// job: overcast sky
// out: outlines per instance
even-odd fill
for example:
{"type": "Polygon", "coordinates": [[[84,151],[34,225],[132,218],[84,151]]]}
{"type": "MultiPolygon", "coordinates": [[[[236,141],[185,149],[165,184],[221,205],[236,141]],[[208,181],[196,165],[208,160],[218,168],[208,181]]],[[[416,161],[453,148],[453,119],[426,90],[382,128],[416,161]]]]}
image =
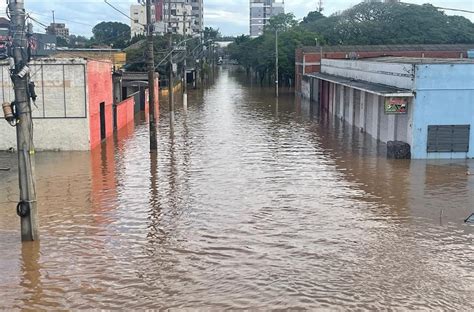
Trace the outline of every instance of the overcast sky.
{"type": "MultiPolygon", "coordinates": [[[[93,25],[103,21],[119,21],[129,24],[128,19],[105,4],[103,0],[84,0],[80,1],[70,0],[25,0],[27,11],[35,13],[35,17],[45,24],[49,24],[52,20],[51,10],[55,10],[57,22],[65,22],[70,29],[72,34],[78,34],[90,36],[93,25]]],[[[204,0],[204,11],[205,25],[220,29],[224,35],[231,35],[248,34],[249,0],[204,0]]],[[[303,18],[309,12],[315,10],[318,0],[285,0],[285,6],[286,12],[293,12],[298,19],[303,18]]],[[[405,2],[421,4],[429,2],[436,6],[469,10],[474,11],[474,0],[405,0],[405,2]]],[[[324,0],[324,6],[326,15],[345,9],[360,2],[356,0],[324,0]]],[[[131,4],[137,3],[137,0],[108,0],[128,14],[131,4]]],[[[456,14],[465,16],[474,21],[474,14],[465,13],[465,14],[446,12],[450,14],[456,14]]],[[[5,12],[5,0],[0,0],[0,6],[1,12],[5,12]]],[[[35,30],[40,31],[40,26],[35,25],[35,30]]]]}

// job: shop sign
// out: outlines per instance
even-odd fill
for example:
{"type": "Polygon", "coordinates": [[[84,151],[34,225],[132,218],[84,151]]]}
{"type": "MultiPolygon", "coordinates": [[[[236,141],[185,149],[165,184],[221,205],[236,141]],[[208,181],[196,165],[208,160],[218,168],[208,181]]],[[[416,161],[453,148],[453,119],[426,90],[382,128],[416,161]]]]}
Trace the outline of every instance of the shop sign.
{"type": "Polygon", "coordinates": [[[385,101],[385,114],[407,114],[408,112],[408,98],[386,98],[385,101]]]}

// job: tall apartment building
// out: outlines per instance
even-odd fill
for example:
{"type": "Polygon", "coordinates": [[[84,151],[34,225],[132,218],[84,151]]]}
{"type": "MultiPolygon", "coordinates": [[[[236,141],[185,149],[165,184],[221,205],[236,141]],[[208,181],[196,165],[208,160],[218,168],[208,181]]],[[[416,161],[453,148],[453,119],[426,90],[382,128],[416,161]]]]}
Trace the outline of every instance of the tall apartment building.
{"type": "Polygon", "coordinates": [[[53,35],[65,38],[68,38],[69,36],[69,30],[64,23],[51,23],[50,26],[48,26],[46,30],[47,34],[53,35]]]}
{"type": "MultiPolygon", "coordinates": [[[[169,31],[173,33],[183,34],[186,29],[186,34],[190,35],[199,34],[203,28],[203,0],[152,0],[153,5],[154,3],[152,18],[155,25],[155,33],[162,34],[169,31]]],[[[132,37],[145,34],[145,30],[144,26],[146,23],[146,8],[142,5],[132,5],[130,10],[132,19],[131,24],[131,33],[132,37]]]]}
{"type": "Polygon", "coordinates": [[[263,34],[264,27],[268,22],[272,16],[274,16],[285,13],[284,8],[284,1],[268,0],[250,0],[250,37],[257,37],[263,34]]]}

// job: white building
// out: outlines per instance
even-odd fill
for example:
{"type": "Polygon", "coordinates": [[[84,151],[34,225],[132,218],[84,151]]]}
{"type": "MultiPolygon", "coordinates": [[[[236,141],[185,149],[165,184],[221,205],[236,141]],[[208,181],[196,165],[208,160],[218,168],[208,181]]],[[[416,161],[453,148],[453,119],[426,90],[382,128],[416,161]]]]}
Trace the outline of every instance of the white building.
{"type": "Polygon", "coordinates": [[[131,5],[130,10],[130,16],[132,17],[131,24],[131,34],[132,38],[138,35],[144,35],[145,33],[145,29],[143,25],[146,25],[147,20],[146,19],[146,7],[141,5],[131,5]]]}
{"type": "Polygon", "coordinates": [[[263,34],[265,24],[267,24],[271,17],[281,14],[285,13],[284,6],[284,1],[278,2],[275,0],[250,0],[250,37],[257,37],[263,34]]]}

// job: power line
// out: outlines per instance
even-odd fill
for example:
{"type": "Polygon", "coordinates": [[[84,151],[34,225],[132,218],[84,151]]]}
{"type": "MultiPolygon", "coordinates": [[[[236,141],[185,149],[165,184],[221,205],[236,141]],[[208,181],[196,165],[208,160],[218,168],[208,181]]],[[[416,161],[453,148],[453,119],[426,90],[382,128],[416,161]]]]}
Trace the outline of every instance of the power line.
{"type": "MultiPolygon", "coordinates": [[[[103,1],[113,9],[119,13],[132,21],[136,21],[134,19],[127,14],[122,11],[115,6],[108,2],[108,0],[105,0],[103,1]]],[[[140,24],[140,25],[145,26],[147,25],[140,24]]]]}
{"type": "Polygon", "coordinates": [[[461,9],[446,8],[442,7],[434,7],[441,10],[455,11],[458,12],[470,13],[474,13],[474,11],[467,10],[461,9]]]}
{"type": "MultiPolygon", "coordinates": [[[[93,25],[86,23],[76,21],[67,19],[59,18],[55,18],[56,20],[69,22],[72,23],[83,25],[93,27],[95,27],[95,25],[93,25]]],[[[35,12],[30,12],[30,14],[34,14],[40,16],[46,17],[50,17],[51,16],[35,12]]]]}
{"type": "Polygon", "coordinates": [[[48,26],[37,20],[30,15],[28,15],[28,18],[33,21],[42,26],[46,28],[48,28],[48,26]]]}

